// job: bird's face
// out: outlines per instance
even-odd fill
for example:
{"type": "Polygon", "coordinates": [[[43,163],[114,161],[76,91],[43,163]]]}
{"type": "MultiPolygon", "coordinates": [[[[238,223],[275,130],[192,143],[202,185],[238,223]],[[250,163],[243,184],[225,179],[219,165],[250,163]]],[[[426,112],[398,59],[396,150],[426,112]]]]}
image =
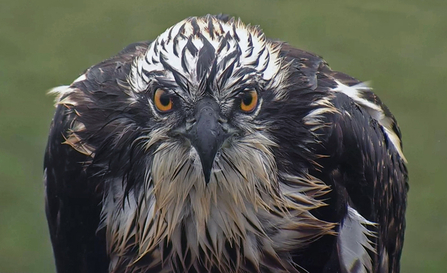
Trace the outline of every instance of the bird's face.
{"type": "Polygon", "coordinates": [[[209,183],[215,159],[220,157],[217,153],[231,146],[232,141],[237,138],[247,134],[256,129],[250,121],[254,119],[259,101],[258,91],[254,87],[246,88],[242,87],[237,93],[228,98],[220,98],[211,91],[193,98],[184,92],[182,101],[177,92],[170,92],[162,87],[157,87],[152,96],[152,106],[158,115],[163,116],[164,120],[160,124],[167,127],[167,136],[179,145],[183,145],[192,149],[199,157],[204,177],[205,183],[209,183]]]}
{"type": "Polygon", "coordinates": [[[211,17],[185,19],[158,37],[149,47],[146,53],[134,62],[129,82],[136,97],[144,96],[151,113],[151,133],[147,136],[146,149],[156,147],[151,171],[154,184],[177,185],[188,193],[192,186],[200,188],[216,183],[225,184],[229,187],[238,187],[263,180],[270,186],[271,182],[276,180],[268,172],[275,168],[270,149],[275,144],[266,129],[267,121],[259,117],[265,101],[278,100],[284,96],[281,84],[286,76],[285,67],[279,55],[279,46],[267,41],[262,33],[257,28],[246,26],[239,22],[230,22],[226,23],[211,17]]]}

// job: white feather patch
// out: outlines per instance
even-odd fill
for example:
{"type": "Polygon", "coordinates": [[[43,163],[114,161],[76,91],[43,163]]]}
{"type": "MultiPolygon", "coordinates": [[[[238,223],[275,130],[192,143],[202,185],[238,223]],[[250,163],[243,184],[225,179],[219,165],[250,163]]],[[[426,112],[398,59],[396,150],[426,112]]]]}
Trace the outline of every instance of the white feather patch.
{"type": "MultiPolygon", "coordinates": [[[[49,90],[48,93],[50,95],[56,95],[56,97],[54,101],[55,103],[55,107],[57,107],[57,105],[61,104],[61,98],[74,91],[73,90],[69,85],[64,85],[62,86],[55,87],[49,90]]],[[[70,103],[74,105],[74,102],[70,103]]]]}
{"type": "Polygon", "coordinates": [[[362,90],[371,91],[371,88],[369,87],[367,82],[363,82],[356,85],[350,86],[344,84],[336,80],[338,86],[332,90],[334,91],[341,92],[353,99],[357,104],[363,108],[381,125],[385,132],[385,134],[388,139],[396,149],[400,157],[405,161],[406,160],[401,147],[401,141],[399,137],[393,130],[393,122],[391,118],[385,115],[384,111],[381,106],[374,103],[366,99],[361,96],[362,90]]]}
{"type": "Polygon", "coordinates": [[[83,74],[80,76],[75,80],[74,80],[73,84],[74,83],[86,80],[87,79],[85,75],[86,74],[83,74]]]}
{"type": "Polygon", "coordinates": [[[366,227],[369,226],[375,226],[376,224],[367,220],[362,216],[352,207],[348,206],[348,212],[340,228],[338,236],[338,250],[341,263],[342,272],[350,272],[365,273],[372,272],[373,269],[372,265],[372,261],[368,250],[374,253],[375,249],[372,241],[367,237],[373,237],[376,235],[366,227]]]}

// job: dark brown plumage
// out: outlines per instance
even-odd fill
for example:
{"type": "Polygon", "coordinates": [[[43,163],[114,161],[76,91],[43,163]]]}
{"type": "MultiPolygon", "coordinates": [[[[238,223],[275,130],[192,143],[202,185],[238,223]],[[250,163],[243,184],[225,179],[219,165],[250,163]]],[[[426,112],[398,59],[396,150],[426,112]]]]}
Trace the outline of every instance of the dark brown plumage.
{"type": "Polygon", "coordinates": [[[58,98],[45,157],[46,209],[58,272],[398,272],[404,236],[407,183],[407,175],[398,126],[392,114],[367,85],[343,73],[332,71],[321,57],[283,43],[267,39],[260,30],[224,16],[189,18],[173,26],[152,42],[131,44],[117,55],[90,68],[69,86],[54,88],[58,98]]]}

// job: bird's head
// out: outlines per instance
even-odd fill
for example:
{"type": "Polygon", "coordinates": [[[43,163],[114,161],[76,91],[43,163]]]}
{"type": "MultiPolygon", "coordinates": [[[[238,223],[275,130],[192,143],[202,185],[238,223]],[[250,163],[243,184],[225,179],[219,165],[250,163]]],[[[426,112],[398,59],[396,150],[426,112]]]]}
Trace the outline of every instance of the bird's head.
{"type": "Polygon", "coordinates": [[[153,176],[169,180],[175,179],[175,175],[198,176],[194,180],[198,179],[204,184],[215,183],[219,180],[219,173],[225,175],[226,168],[234,169],[241,176],[248,176],[241,171],[247,166],[238,166],[234,159],[246,157],[248,162],[240,164],[248,164],[252,161],[269,162],[255,156],[266,157],[270,146],[274,144],[266,129],[266,121],[259,117],[262,112],[264,102],[281,98],[284,94],[281,86],[286,73],[283,62],[279,54],[279,45],[271,43],[258,28],[245,25],[241,22],[230,19],[223,20],[214,16],[188,18],[168,29],[152,42],[145,53],[134,61],[128,81],[136,98],[146,97],[152,118],[150,122],[152,129],[147,142],[147,147],[158,146],[154,160],[153,176]],[[186,165],[185,161],[195,162],[194,169],[202,169],[200,176],[186,165]],[[180,169],[185,167],[184,173],[180,169]]]}

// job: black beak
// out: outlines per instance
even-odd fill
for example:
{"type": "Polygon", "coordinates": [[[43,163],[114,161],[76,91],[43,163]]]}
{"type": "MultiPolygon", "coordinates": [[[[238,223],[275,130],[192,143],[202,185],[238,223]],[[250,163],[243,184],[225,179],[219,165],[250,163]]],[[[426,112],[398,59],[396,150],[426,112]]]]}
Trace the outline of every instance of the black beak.
{"type": "Polygon", "coordinates": [[[206,183],[209,184],[212,169],[216,154],[226,139],[229,135],[225,133],[219,120],[219,107],[216,102],[209,98],[204,98],[198,104],[195,113],[195,123],[186,132],[185,136],[189,139],[199,155],[206,183]]]}

